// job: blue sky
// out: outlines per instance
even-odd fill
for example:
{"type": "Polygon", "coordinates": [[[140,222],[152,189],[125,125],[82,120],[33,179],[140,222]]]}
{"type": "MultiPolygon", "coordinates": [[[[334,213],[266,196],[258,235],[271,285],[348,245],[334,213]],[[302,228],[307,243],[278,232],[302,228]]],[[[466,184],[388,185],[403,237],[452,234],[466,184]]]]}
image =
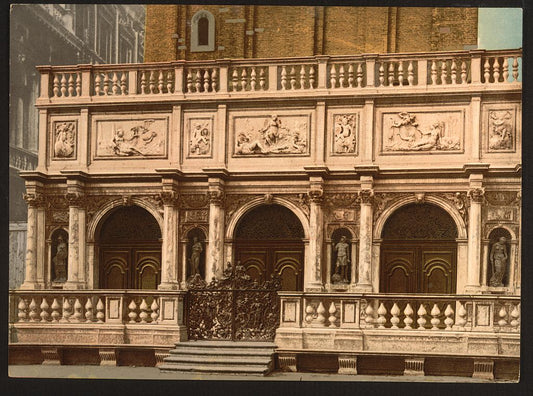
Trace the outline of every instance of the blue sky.
{"type": "Polygon", "coordinates": [[[478,17],[478,49],[501,49],[522,48],[522,8],[479,8],[478,17]]]}

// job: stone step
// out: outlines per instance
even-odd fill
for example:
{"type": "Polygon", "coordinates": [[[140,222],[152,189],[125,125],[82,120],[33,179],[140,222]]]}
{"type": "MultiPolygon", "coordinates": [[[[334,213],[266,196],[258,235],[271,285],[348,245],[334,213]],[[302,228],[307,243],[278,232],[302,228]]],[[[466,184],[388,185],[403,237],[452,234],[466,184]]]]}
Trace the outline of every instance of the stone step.
{"type": "Polygon", "coordinates": [[[179,363],[171,364],[164,363],[159,366],[160,371],[165,372],[195,372],[214,373],[237,374],[250,374],[265,375],[271,370],[270,366],[265,365],[261,366],[239,365],[233,365],[223,364],[213,365],[191,364],[181,364],[179,363]]]}
{"type": "Polygon", "coordinates": [[[225,341],[183,341],[175,344],[176,347],[185,347],[194,346],[200,348],[209,348],[213,347],[222,348],[239,348],[243,349],[250,348],[276,348],[276,344],[272,342],[255,342],[225,341]]]}
{"type": "Polygon", "coordinates": [[[272,355],[255,357],[257,356],[227,355],[201,355],[179,354],[172,354],[164,359],[164,363],[188,362],[192,363],[217,364],[222,364],[226,363],[230,365],[240,364],[253,365],[268,365],[272,359],[272,355]]]}
{"type": "Polygon", "coordinates": [[[179,354],[181,355],[185,354],[196,355],[204,355],[208,356],[215,355],[240,356],[270,356],[274,353],[274,349],[243,349],[239,348],[229,349],[230,348],[218,349],[217,347],[209,348],[199,348],[192,346],[182,346],[175,349],[170,350],[171,355],[175,355],[179,354]]]}

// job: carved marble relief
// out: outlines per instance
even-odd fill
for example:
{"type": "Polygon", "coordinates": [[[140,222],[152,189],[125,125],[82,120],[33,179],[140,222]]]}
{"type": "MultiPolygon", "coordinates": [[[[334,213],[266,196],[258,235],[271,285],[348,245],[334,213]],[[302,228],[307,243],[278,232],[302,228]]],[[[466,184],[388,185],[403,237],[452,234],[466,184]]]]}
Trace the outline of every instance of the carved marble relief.
{"type": "Polygon", "coordinates": [[[168,120],[159,118],[149,118],[151,119],[125,120],[118,119],[114,120],[96,120],[96,158],[117,158],[162,157],[166,156],[166,147],[168,124],[168,120]]]}
{"type": "Polygon", "coordinates": [[[300,155],[309,153],[309,149],[310,117],[306,115],[296,115],[278,116],[274,114],[270,116],[242,116],[234,117],[233,124],[234,142],[235,140],[234,153],[236,156],[259,155],[300,155]]]}
{"type": "Polygon", "coordinates": [[[358,131],[357,114],[337,114],[333,116],[333,140],[332,145],[334,154],[352,154],[356,153],[357,147],[357,137],[358,131]]]}
{"type": "Polygon", "coordinates": [[[76,159],[77,121],[55,121],[52,128],[53,134],[52,146],[53,159],[76,159]]]}
{"type": "Polygon", "coordinates": [[[463,116],[462,111],[426,113],[421,112],[413,113],[404,111],[397,113],[383,113],[382,118],[383,133],[382,140],[382,148],[384,152],[421,152],[458,151],[462,150],[463,122],[463,116]]]}
{"type": "Polygon", "coordinates": [[[358,208],[358,197],[356,193],[338,193],[336,194],[325,194],[324,199],[324,211],[328,222],[332,222],[340,224],[349,223],[355,223],[359,221],[356,208],[356,205],[358,208]]]}
{"type": "Polygon", "coordinates": [[[188,145],[188,157],[211,157],[212,153],[213,125],[213,118],[189,118],[187,123],[188,145]]]}
{"type": "Polygon", "coordinates": [[[181,212],[181,222],[188,223],[204,223],[208,222],[208,219],[209,211],[206,209],[202,210],[186,210],[181,212]]]}
{"type": "Polygon", "coordinates": [[[514,150],[514,139],[515,133],[514,118],[515,120],[514,110],[492,110],[488,112],[488,145],[489,151],[510,151],[514,150]]]}
{"type": "Polygon", "coordinates": [[[45,217],[46,215],[46,235],[50,236],[51,231],[59,226],[68,227],[69,217],[69,211],[68,204],[65,198],[65,194],[54,195],[56,194],[47,194],[45,210],[46,210],[45,217]]]}
{"type": "Polygon", "coordinates": [[[520,207],[520,196],[519,192],[513,191],[487,191],[485,195],[486,204],[484,208],[484,212],[485,220],[489,222],[495,222],[499,223],[504,222],[508,223],[517,221],[518,215],[518,211],[520,207]]]}

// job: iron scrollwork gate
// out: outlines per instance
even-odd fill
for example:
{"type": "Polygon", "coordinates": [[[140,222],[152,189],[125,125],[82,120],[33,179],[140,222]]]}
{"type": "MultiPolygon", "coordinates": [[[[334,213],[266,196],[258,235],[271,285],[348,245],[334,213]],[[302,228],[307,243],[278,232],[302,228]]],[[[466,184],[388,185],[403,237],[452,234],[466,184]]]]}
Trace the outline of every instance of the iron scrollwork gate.
{"type": "Polygon", "coordinates": [[[277,291],[281,289],[281,281],[279,277],[275,277],[262,283],[256,283],[246,272],[244,267],[238,265],[234,267],[228,265],[221,279],[214,279],[208,284],[199,275],[195,275],[188,283],[187,306],[188,339],[192,340],[273,341],[276,329],[279,325],[279,318],[280,304],[277,291]]]}

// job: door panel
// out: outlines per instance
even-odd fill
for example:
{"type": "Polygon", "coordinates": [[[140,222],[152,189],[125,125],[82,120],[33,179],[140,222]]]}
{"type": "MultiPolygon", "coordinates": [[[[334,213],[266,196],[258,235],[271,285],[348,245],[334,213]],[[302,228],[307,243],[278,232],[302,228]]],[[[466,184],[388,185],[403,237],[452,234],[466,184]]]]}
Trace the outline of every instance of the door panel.
{"type": "Polygon", "coordinates": [[[103,250],[102,255],[102,272],[100,278],[100,287],[106,289],[122,289],[127,288],[128,282],[128,272],[129,250],[119,249],[110,249],[108,250],[103,250]]]}
{"type": "Polygon", "coordinates": [[[422,251],[422,293],[455,293],[455,270],[455,252],[448,249],[439,250],[437,251],[427,248],[422,251]]]}
{"type": "Polygon", "coordinates": [[[383,250],[383,266],[381,280],[381,287],[382,291],[392,293],[409,293],[416,288],[415,263],[416,249],[408,248],[401,249],[393,248],[383,250]]]}

